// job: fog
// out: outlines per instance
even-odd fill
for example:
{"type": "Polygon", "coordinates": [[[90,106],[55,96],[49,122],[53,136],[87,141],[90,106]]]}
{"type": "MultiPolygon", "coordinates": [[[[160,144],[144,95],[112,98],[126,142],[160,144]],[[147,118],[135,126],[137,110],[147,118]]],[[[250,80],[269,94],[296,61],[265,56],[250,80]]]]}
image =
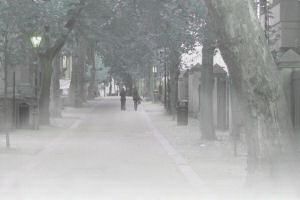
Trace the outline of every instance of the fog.
{"type": "Polygon", "coordinates": [[[163,0],[0,0],[0,200],[91,200],[96,199],[127,200],[192,200],[196,199],[265,200],[300,199],[299,185],[300,171],[300,80],[300,0],[163,0]]]}
{"type": "MultiPolygon", "coordinates": [[[[120,112],[120,106],[119,97],[103,97],[89,102],[82,108],[77,109],[65,107],[62,118],[52,120],[52,126],[40,127],[39,131],[27,130],[17,130],[11,133],[11,146],[8,150],[2,146],[0,151],[1,165],[0,175],[1,179],[0,184],[1,198],[6,199],[106,199],[265,199],[299,199],[299,190],[291,179],[278,183],[271,176],[263,175],[254,182],[249,183],[247,179],[246,164],[246,153],[242,143],[238,146],[238,156],[234,156],[232,143],[229,138],[228,132],[218,132],[218,140],[210,142],[201,140],[197,120],[191,119],[187,127],[177,126],[175,121],[166,115],[162,105],[144,102],[138,108],[137,112],[133,110],[133,101],[128,97],[126,111],[120,112]]],[[[2,134],[2,143],[4,143],[4,138],[2,134]]]]}

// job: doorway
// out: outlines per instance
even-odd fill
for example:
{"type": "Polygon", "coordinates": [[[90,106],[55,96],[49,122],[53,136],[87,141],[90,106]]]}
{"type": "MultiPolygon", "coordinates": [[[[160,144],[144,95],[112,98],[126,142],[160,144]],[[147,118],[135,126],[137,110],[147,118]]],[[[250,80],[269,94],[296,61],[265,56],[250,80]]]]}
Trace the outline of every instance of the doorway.
{"type": "Polygon", "coordinates": [[[19,103],[18,112],[18,119],[17,128],[29,128],[29,121],[30,111],[30,107],[29,105],[25,103],[21,103],[20,105],[19,103]]]}

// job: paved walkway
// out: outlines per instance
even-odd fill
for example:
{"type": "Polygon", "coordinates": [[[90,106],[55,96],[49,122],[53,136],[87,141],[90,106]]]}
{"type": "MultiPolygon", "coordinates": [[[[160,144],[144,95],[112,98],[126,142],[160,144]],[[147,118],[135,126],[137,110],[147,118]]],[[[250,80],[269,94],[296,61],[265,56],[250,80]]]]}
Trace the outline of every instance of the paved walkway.
{"type": "MultiPolygon", "coordinates": [[[[127,101],[127,111],[121,112],[119,107],[120,101],[116,98],[105,98],[90,102],[86,107],[78,109],[65,108],[63,119],[53,121],[54,126],[41,128],[41,131],[18,131],[12,134],[12,148],[7,151],[4,147],[0,147],[0,193],[1,199],[10,200],[84,200],[105,199],[128,200],[143,199],[155,200],[176,199],[180,200],[199,199],[242,199],[239,192],[243,185],[245,177],[245,160],[243,155],[235,159],[232,155],[231,148],[222,140],[211,143],[201,141],[197,125],[192,121],[188,127],[177,127],[170,117],[163,114],[162,106],[145,103],[137,112],[133,111],[131,99],[127,101]]],[[[0,142],[4,145],[4,141],[0,142]]]]}

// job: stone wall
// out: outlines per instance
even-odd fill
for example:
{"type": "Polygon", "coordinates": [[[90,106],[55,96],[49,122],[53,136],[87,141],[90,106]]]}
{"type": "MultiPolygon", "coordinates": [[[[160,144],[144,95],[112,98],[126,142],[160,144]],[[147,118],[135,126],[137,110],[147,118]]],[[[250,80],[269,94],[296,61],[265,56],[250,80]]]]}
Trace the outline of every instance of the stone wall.
{"type": "MultiPolygon", "coordinates": [[[[221,130],[228,130],[230,122],[229,116],[230,118],[230,100],[229,79],[226,72],[218,66],[214,66],[214,78],[213,99],[213,103],[214,121],[215,127],[221,130]]],[[[200,107],[201,95],[200,97],[201,83],[201,76],[200,67],[194,67],[189,71],[188,82],[188,89],[189,111],[189,115],[192,117],[198,118],[199,112],[201,112],[200,107]]]]}
{"type": "Polygon", "coordinates": [[[188,100],[189,96],[188,92],[189,80],[189,73],[188,71],[184,71],[180,73],[178,80],[178,99],[179,101],[184,100],[188,100]]]}
{"type": "Polygon", "coordinates": [[[188,89],[189,103],[189,115],[193,117],[198,117],[199,112],[200,108],[199,109],[200,97],[200,88],[201,90],[200,81],[201,75],[200,68],[194,68],[190,70],[189,75],[188,85],[189,85],[188,89]]]}

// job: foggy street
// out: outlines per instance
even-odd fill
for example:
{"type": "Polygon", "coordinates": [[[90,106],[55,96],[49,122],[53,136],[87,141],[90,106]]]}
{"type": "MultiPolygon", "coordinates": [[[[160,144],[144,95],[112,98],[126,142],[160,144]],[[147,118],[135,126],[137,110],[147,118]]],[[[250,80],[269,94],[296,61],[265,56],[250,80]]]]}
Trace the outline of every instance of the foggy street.
{"type": "MultiPolygon", "coordinates": [[[[203,199],[247,199],[243,190],[246,176],[245,156],[234,157],[230,146],[224,141],[207,142],[201,141],[198,127],[195,122],[191,121],[189,127],[178,127],[170,117],[164,113],[163,106],[149,102],[144,102],[137,112],[134,111],[131,98],[127,100],[127,111],[120,111],[120,99],[112,96],[91,101],[82,108],[65,108],[62,119],[53,120],[51,127],[41,127],[40,131],[27,130],[19,130],[12,134],[12,145],[10,149],[0,148],[0,190],[1,198],[18,200],[45,199],[144,199],[203,199]]],[[[263,199],[264,195],[253,193],[249,199],[263,199]]],[[[287,195],[280,190],[276,195],[280,200],[281,194],[287,195]]],[[[219,133],[220,136],[225,133],[219,133]]]]}
{"type": "Polygon", "coordinates": [[[175,0],[169,1],[143,0],[0,0],[0,200],[212,200],[300,200],[300,11],[300,0],[175,0]]]}
{"type": "Polygon", "coordinates": [[[68,119],[74,119],[69,128],[64,130],[57,128],[43,128],[39,131],[20,131],[12,135],[12,150],[1,150],[0,188],[1,198],[8,199],[97,199],[101,197],[108,199],[147,199],[146,197],[161,199],[165,197],[182,199],[180,197],[191,198],[198,192],[206,192],[201,180],[185,161],[168,142],[153,126],[146,112],[141,109],[137,112],[133,112],[132,101],[128,99],[126,112],[121,112],[119,106],[119,99],[108,98],[94,101],[88,106],[79,110],[83,113],[69,111],[68,119]]]}

